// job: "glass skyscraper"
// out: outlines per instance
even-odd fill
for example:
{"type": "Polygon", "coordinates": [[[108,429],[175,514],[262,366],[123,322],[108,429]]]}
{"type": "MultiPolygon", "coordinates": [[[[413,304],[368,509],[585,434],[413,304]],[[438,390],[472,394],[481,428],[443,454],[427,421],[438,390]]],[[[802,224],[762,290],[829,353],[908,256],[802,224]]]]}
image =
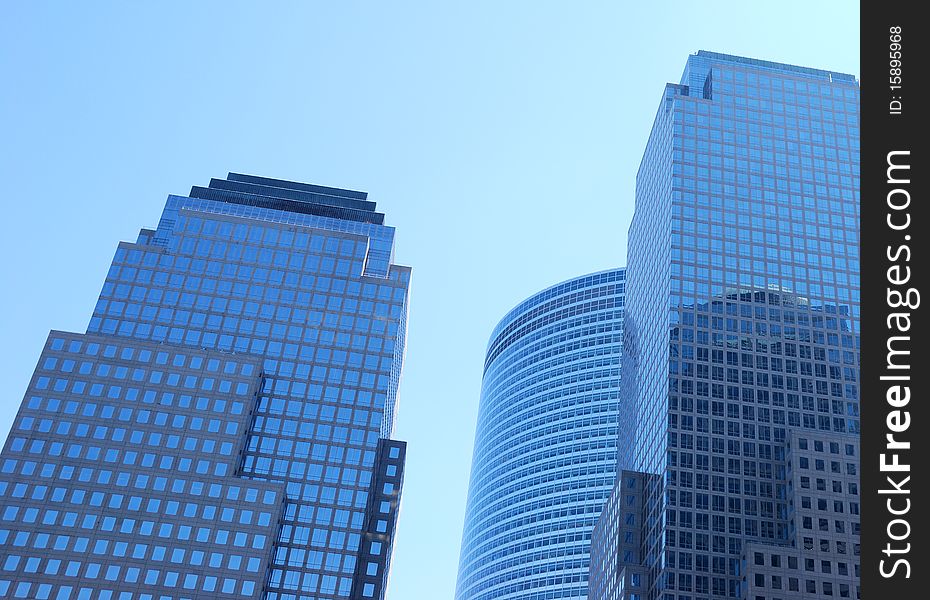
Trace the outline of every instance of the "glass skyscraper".
{"type": "Polygon", "coordinates": [[[859,551],[858,444],[859,418],[859,86],[851,75],[701,51],[689,58],[680,83],[666,86],[637,177],[635,211],[630,233],[621,406],[620,470],[615,490],[598,525],[592,551],[591,599],[667,600],[837,598],[858,598],[859,551]]]}
{"type": "Polygon", "coordinates": [[[455,600],[527,600],[586,597],[590,539],[596,519],[611,491],[616,465],[618,402],[626,273],[621,268],[575,278],[537,293],[510,311],[493,330],[487,349],[455,600]]]}
{"type": "Polygon", "coordinates": [[[403,474],[405,444],[391,439],[404,346],[410,268],[392,264],[393,232],[365,193],[231,173],[183,196],[170,196],[157,229],[143,229],[135,243],[120,243],[86,333],[51,332],[0,457],[0,598],[151,600],[211,598],[265,598],[272,600],[384,598],[403,474]]]}

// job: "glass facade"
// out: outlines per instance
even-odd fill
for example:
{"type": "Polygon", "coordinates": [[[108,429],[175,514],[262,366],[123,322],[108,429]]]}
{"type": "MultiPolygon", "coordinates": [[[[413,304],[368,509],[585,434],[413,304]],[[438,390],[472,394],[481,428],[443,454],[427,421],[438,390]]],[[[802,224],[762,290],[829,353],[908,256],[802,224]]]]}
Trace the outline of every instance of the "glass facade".
{"type": "Polygon", "coordinates": [[[662,599],[858,597],[859,267],[859,88],[854,76],[702,51],[690,57],[680,83],[666,86],[637,177],[636,206],[630,236],[621,423],[636,424],[621,430],[620,474],[610,507],[597,527],[594,598],[662,599]],[[631,473],[643,473],[642,491],[623,491],[631,473]],[[631,538],[634,542],[621,557],[609,551],[631,538]],[[821,447],[821,457],[808,457],[800,445],[821,447]],[[816,517],[808,512],[813,505],[822,508],[816,517]],[[774,564],[787,566],[775,577],[774,564]],[[629,585],[638,572],[639,586],[629,585]]]}
{"type": "Polygon", "coordinates": [[[402,480],[406,445],[391,438],[404,345],[410,268],[391,264],[394,232],[363,193],[232,173],[185,197],[170,196],[157,230],[142,229],[136,243],[120,243],[85,335],[52,331],[0,459],[0,597],[71,599],[265,598],[272,600],[384,598],[402,480]]]}
{"type": "Polygon", "coordinates": [[[618,400],[625,290],[625,271],[615,269],[573,279],[539,292],[510,311],[494,329],[487,349],[460,561],[456,600],[580,598],[586,597],[590,534],[611,488],[616,467],[618,400]]]}

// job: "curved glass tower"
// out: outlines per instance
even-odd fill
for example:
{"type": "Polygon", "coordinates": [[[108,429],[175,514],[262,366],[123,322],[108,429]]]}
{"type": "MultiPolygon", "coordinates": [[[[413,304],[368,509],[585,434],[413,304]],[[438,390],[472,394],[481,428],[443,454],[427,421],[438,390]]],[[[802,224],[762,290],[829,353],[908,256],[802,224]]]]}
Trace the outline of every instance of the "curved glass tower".
{"type": "Polygon", "coordinates": [[[591,533],[600,512],[612,489],[616,468],[618,397],[624,300],[625,270],[615,269],[575,278],[539,292],[510,311],[494,329],[487,348],[460,562],[456,600],[586,598],[591,533]]]}

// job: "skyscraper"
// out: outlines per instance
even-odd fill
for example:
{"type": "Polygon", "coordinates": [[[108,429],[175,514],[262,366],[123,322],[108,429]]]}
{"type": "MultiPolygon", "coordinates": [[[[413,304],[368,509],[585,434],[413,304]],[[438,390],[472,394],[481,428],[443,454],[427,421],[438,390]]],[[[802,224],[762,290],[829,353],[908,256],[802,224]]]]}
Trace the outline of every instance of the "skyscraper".
{"type": "Polygon", "coordinates": [[[621,406],[620,472],[613,495],[598,525],[593,548],[591,599],[705,600],[711,598],[849,598],[858,596],[859,547],[858,543],[859,211],[859,87],[851,75],[701,51],[689,58],[680,83],[666,86],[636,180],[636,206],[630,233],[621,406]]]}
{"type": "Polygon", "coordinates": [[[511,310],[493,330],[487,349],[464,530],[462,542],[456,600],[575,598],[586,595],[591,531],[612,486],[616,464],[619,377],[625,292],[625,270],[614,269],[572,279],[538,292],[511,310]]]}
{"type": "Polygon", "coordinates": [[[135,243],[120,243],[86,333],[51,332],[0,458],[0,597],[49,599],[264,598],[271,600],[384,597],[402,480],[406,444],[391,439],[404,348],[410,268],[392,264],[394,232],[364,193],[232,173],[183,197],[170,195],[157,229],[143,229],[135,243]]]}

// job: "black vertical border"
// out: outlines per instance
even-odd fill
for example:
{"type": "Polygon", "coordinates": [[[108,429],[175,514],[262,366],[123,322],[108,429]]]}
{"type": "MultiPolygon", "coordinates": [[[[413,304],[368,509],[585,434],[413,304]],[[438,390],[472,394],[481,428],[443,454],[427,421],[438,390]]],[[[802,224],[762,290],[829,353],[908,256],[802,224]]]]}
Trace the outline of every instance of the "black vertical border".
{"type": "Polygon", "coordinates": [[[867,600],[886,598],[930,598],[930,565],[924,560],[930,540],[926,524],[930,483],[930,429],[927,352],[927,308],[893,307],[896,291],[904,294],[911,288],[928,294],[921,302],[930,302],[930,290],[926,286],[929,263],[925,239],[930,236],[930,220],[921,206],[926,203],[926,179],[930,174],[924,113],[928,110],[920,88],[930,61],[927,40],[930,35],[930,23],[917,14],[923,3],[863,1],[861,5],[861,122],[861,480],[861,597],[867,600]],[[909,386],[910,401],[896,407],[888,402],[889,387],[899,384],[909,386]],[[909,369],[888,369],[888,343],[890,336],[907,336],[892,343],[894,348],[911,352],[895,356],[894,363],[911,365],[909,369]],[[894,433],[896,440],[910,442],[910,449],[888,450],[886,437],[893,427],[900,430],[910,417],[908,429],[894,433]],[[891,454],[897,454],[900,463],[911,465],[908,473],[881,470],[882,453],[886,463],[893,461],[891,454]],[[895,68],[894,28],[900,28],[900,65],[895,68]],[[894,155],[894,163],[911,167],[887,172],[890,152],[910,152],[894,155]],[[907,321],[890,316],[894,313],[909,313],[909,331],[898,331],[907,321]],[[909,375],[909,380],[894,381],[881,378],[890,375],[909,375]],[[909,493],[888,494],[882,490],[894,490],[893,483],[909,493]],[[888,221],[900,226],[910,220],[908,228],[894,231],[888,221]],[[892,89],[896,75],[900,77],[901,89],[892,89]],[[895,211],[888,206],[889,193],[893,203],[902,208],[895,211]],[[905,283],[891,283],[889,278],[899,281],[909,275],[905,283]],[[889,184],[889,176],[900,181],[889,184]],[[908,564],[896,564],[901,558],[908,564]]]}

